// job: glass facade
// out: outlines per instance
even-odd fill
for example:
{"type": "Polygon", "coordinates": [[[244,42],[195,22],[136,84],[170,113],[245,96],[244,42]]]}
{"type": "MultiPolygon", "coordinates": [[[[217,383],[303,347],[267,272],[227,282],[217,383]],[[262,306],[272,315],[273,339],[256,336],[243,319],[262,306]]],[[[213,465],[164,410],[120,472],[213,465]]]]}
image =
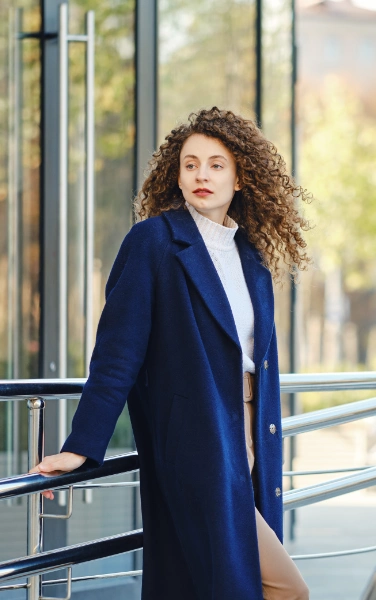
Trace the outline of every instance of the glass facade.
{"type": "MultiPolygon", "coordinates": [[[[59,288],[58,272],[62,257],[51,270],[51,263],[58,255],[59,215],[58,211],[59,185],[58,168],[59,146],[59,110],[50,118],[51,106],[58,105],[59,33],[59,2],[24,1],[15,3],[0,1],[0,83],[2,100],[0,104],[0,330],[0,379],[26,379],[56,376],[59,371],[58,337],[54,346],[55,325],[49,329],[51,322],[59,323],[57,305],[50,301],[50,290],[59,288]]],[[[85,290],[85,272],[87,245],[86,203],[87,148],[85,141],[87,122],[86,87],[87,56],[85,42],[72,39],[68,46],[68,85],[66,91],[68,102],[67,149],[67,256],[62,258],[67,266],[67,377],[86,377],[85,355],[86,293],[92,293],[92,325],[94,333],[104,301],[104,290],[110,269],[122,240],[132,224],[132,198],[134,193],[135,145],[135,2],[103,2],[94,1],[69,2],[69,35],[84,35],[86,12],[91,9],[95,14],[95,151],[94,160],[95,182],[93,272],[93,284],[91,290],[85,290]]],[[[114,490],[101,490],[93,496],[89,491],[75,493],[75,509],[71,520],[61,527],[45,522],[44,549],[101,537],[141,527],[138,487],[128,487],[114,490]]],[[[0,477],[27,470],[27,403],[21,402],[0,402],[0,477]]],[[[0,505],[1,533],[0,561],[26,554],[26,499],[0,505]]],[[[137,567],[137,555],[126,554],[117,558],[76,567],[75,576],[114,570],[125,571],[137,567]]],[[[134,450],[134,444],[128,412],[124,409],[107,453],[114,454],[134,450]]],[[[91,588],[111,587],[111,598],[124,595],[124,584],[114,581],[101,584],[77,584],[75,589],[91,597],[91,588]]],[[[56,421],[70,422],[77,402],[69,400],[66,404],[67,415],[62,417],[56,402],[48,402],[45,416],[56,421]]],[[[57,493],[57,500],[45,507],[52,512],[65,512],[65,495],[57,493]]],[[[128,577],[125,588],[131,599],[139,589],[139,582],[128,577]]],[[[46,428],[46,443],[58,450],[55,432],[46,428]]],[[[48,589],[50,595],[64,596],[64,587],[48,589]]],[[[24,591],[12,592],[15,599],[26,597],[24,591]]],[[[111,480],[132,480],[136,475],[131,474],[111,480]]]]}
{"type": "MultiPolygon", "coordinates": [[[[94,241],[94,320],[96,324],[104,301],[104,287],[111,267],[124,235],[132,225],[132,211],[131,204],[133,189],[135,131],[134,89],[135,85],[134,59],[135,49],[134,35],[135,7],[134,2],[111,3],[78,1],[69,4],[69,32],[75,34],[85,34],[85,14],[88,9],[95,11],[96,31],[95,88],[95,208],[94,241]]],[[[84,363],[84,316],[85,210],[85,73],[86,69],[85,46],[79,43],[71,43],[69,47],[69,169],[68,174],[69,252],[68,315],[69,361],[68,376],[78,377],[86,375],[84,363]]]]}
{"type": "Polygon", "coordinates": [[[255,0],[243,0],[195,2],[160,0],[158,17],[159,25],[158,49],[159,59],[158,138],[160,143],[177,122],[186,121],[189,113],[202,108],[225,107],[250,119],[254,115],[255,90],[255,0]]]}
{"type": "MultiPolygon", "coordinates": [[[[87,292],[93,296],[92,325],[94,333],[104,301],[104,287],[119,245],[132,224],[132,200],[151,153],[178,121],[185,121],[191,112],[204,107],[225,107],[253,119],[260,94],[257,85],[257,3],[253,0],[234,0],[230,2],[193,2],[161,0],[155,7],[154,41],[148,40],[151,49],[149,71],[137,61],[147,58],[142,32],[142,20],[150,27],[151,3],[72,0],[68,3],[68,33],[73,36],[84,35],[87,10],[95,12],[95,190],[92,288],[87,290],[85,271],[87,258],[87,182],[88,150],[85,140],[87,129],[86,44],[76,38],[68,42],[68,70],[66,96],[68,101],[67,138],[67,255],[60,257],[59,156],[61,149],[61,111],[53,108],[61,102],[59,75],[59,1],[22,3],[18,12],[2,1],[2,84],[5,100],[1,106],[2,163],[0,209],[1,213],[0,264],[0,369],[2,378],[56,377],[61,371],[59,350],[63,333],[57,320],[61,301],[66,315],[66,376],[86,377],[87,292]],[[61,296],[59,275],[63,264],[67,271],[66,298],[61,296]],[[142,129],[145,118],[156,135],[142,129]],[[145,89],[152,100],[145,109],[145,89]],[[155,71],[155,87],[147,72],[155,71]]],[[[261,43],[267,47],[262,64],[262,115],[267,133],[290,160],[290,99],[289,64],[290,16],[286,6],[273,6],[274,13],[264,19],[261,43]],[[279,96],[277,113],[271,98],[286,86],[279,96]]],[[[73,517],[61,528],[45,523],[45,549],[91,539],[141,527],[138,488],[76,493],[73,517]]],[[[4,433],[0,467],[3,475],[26,470],[26,411],[24,403],[0,403],[1,426],[4,433]]],[[[52,426],[46,437],[47,452],[58,451],[56,439],[65,435],[77,403],[71,400],[60,405],[48,403],[46,415],[52,426]]],[[[141,556],[126,555],[74,568],[74,576],[142,567],[141,556]]],[[[25,502],[0,508],[3,519],[12,511],[19,516],[12,549],[0,547],[1,559],[25,554],[25,502]]],[[[135,448],[128,413],[126,408],[118,423],[108,451],[109,455],[135,448]]],[[[50,506],[54,512],[65,512],[63,493],[50,506]]],[[[74,590],[90,595],[96,584],[81,583],[74,590]]],[[[122,597],[122,586],[111,585],[111,598],[122,597]]],[[[65,589],[51,588],[48,593],[63,595],[65,589]]],[[[128,586],[130,599],[139,589],[128,586]]],[[[133,474],[113,480],[133,479],[133,474]]]]}
{"type": "MultiPolygon", "coordinates": [[[[262,129],[266,137],[274,143],[286,162],[288,172],[292,173],[293,165],[293,148],[292,144],[294,83],[293,78],[293,17],[291,0],[263,0],[261,39],[261,119],[262,129]]],[[[291,331],[294,315],[291,309],[292,291],[288,275],[282,284],[275,287],[275,313],[279,352],[280,372],[290,372],[292,367],[291,354],[291,331]]],[[[283,406],[284,412],[288,412],[287,406],[283,406]]]]}
{"type": "Polygon", "coordinates": [[[38,42],[31,38],[23,37],[24,33],[38,30],[40,23],[40,12],[36,2],[20,3],[0,3],[1,20],[0,55],[1,66],[0,81],[1,88],[0,129],[1,141],[0,194],[0,315],[0,376],[5,378],[14,377],[30,378],[38,376],[38,362],[40,315],[39,311],[40,301],[39,245],[40,225],[40,95],[40,51],[38,42]]]}
{"type": "MultiPolygon", "coordinates": [[[[0,379],[25,378],[37,378],[39,374],[40,330],[40,245],[41,190],[40,179],[41,153],[40,127],[41,81],[41,55],[39,43],[32,36],[40,30],[41,14],[39,2],[31,0],[13,2],[0,2],[0,242],[0,379]]],[[[0,477],[26,471],[27,466],[27,412],[25,402],[0,402],[0,477]]],[[[0,507],[1,521],[1,531],[0,554],[1,560],[26,554],[26,519],[25,502],[21,499],[0,507]]]]}

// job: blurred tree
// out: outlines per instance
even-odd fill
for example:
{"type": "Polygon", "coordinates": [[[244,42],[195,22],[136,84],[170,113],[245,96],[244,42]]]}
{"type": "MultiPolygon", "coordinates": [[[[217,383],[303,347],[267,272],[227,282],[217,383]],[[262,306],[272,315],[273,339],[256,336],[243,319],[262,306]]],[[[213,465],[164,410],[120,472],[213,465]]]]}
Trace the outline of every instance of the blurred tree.
{"type": "MultiPolygon", "coordinates": [[[[95,236],[96,250],[95,255],[101,258],[103,265],[103,272],[106,278],[121,241],[131,226],[132,222],[131,208],[135,133],[134,120],[134,89],[135,81],[134,58],[134,34],[135,4],[134,0],[104,2],[100,0],[75,0],[70,6],[70,32],[83,33],[85,12],[92,9],[95,13],[96,43],[95,53],[95,134],[96,152],[95,157],[96,179],[96,231],[95,236]]],[[[73,138],[80,128],[78,124],[83,111],[82,100],[85,73],[84,50],[81,44],[72,44],[70,52],[70,134],[73,138]]],[[[72,155],[71,160],[82,161],[82,154],[72,155]]]]}
{"type": "Polygon", "coordinates": [[[253,116],[254,107],[255,73],[255,42],[254,33],[255,5],[254,0],[210,0],[203,2],[196,0],[181,0],[177,1],[161,0],[159,7],[160,36],[159,43],[159,144],[177,122],[186,120],[190,112],[203,108],[209,108],[215,105],[238,112],[249,118],[253,116]]]}
{"type": "Polygon", "coordinates": [[[365,114],[362,104],[355,92],[340,79],[333,77],[327,80],[321,91],[314,94],[309,89],[300,95],[300,177],[301,183],[313,193],[315,200],[305,211],[316,227],[307,234],[307,239],[315,254],[317,265],[325,274],[341,266],[346,286],[350,289],[372,286],[375,282],[370,278],[375,265],[376,208],[376,122],[365,114]]]}

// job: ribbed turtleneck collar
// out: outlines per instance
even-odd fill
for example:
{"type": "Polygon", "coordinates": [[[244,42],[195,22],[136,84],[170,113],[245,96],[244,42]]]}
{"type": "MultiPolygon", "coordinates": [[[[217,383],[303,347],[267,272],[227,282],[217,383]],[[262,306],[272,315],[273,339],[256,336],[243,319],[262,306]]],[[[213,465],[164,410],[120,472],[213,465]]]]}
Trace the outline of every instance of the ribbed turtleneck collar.
{"type": "Polygon", "coordinates": [[[223,225],[215,222],[199,213],[195,208],[186,201],[185,203],[196,224],[207,247],[223,250],[229,250],[233,249],[235,244],[234,237],[239,225],[230,217],[226,213],[223,225]]]}

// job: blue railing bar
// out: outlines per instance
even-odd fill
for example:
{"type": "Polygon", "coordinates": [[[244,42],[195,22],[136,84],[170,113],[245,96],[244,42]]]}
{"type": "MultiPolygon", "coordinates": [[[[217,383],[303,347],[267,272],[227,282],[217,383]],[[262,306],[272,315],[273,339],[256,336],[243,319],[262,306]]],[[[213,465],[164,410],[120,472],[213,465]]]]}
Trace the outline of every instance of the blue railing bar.
{"type": "Polygon", "coordinates": [[[42,397],[45,399],[57,400],[62,398],[79,399],[87,379],[85,378],[57,378],[55,379],[30,379],[0,380],[0,400],[21,400],[36,397],[42,397]]]}
{"type": "MultiPolygon", "coordinates": [[[[315,391],[354,390],[365,389],[376,389],[376,372],[344,372],[300,374],[280,374],[280,386],[283,393],[315,391]]],[[[67,378],[63,379],[30,379],[0,380],[0,400],[23,399],[38,396],[48,399],[58,399],[63,398],[78,399],[86,382],[86,378],[67,378]]]]}
{"type": "Polygon", "coordinates": [[[138,550],[143,547],[143,531],[140,529],[133,531],[124,533],[88,542],[86,542],[33,555],[11,560],[0,564],[0,581],[10,581],[22,577],[26,577],[59,569],[68,567],[90,561],[138,550]]]}
{"type": "Polygon", "coordinates": [[[342,551],[338,551],[322,553],[302,555],[293,555],[290,557],[294,560],[305,560],[323,558],[329,558],[336,557],[353,555],[372,552],[376,551],[376,546],[372,546],[370,547],[361,548],[357,549],[353,549],[342,551]]]}
{"type": "MultiPolygon", "coordinates": [[[[368,553],[376,551],[376,546],[372,546],[370,547],[360,548],[341,551],[337,551],[321,553],[300,555],[291,555],[291,558],[295,561],[338,557],[368,553]]],[[[136,571],[131,571],[105,574],[84,576],[72,578],[72,583],[93,580],[98,580],[119,578],[140,576],[144,572],[141,570],[134,570],[136,571]]],[[[23,589],[27,588],[27,583],[22,584],[17,584],[6,586],[0,586],[0,592],[3,591],[23,589]]],[[[66,584],[68,579],[64,578],[63,579],[49,580],[42,581],[42,586],[48,586],[62,584],[66,584]]]]}
{"type": "Polygon", "coordinates": [[[376,389],[376,371],[368,372],[345,372],[323,373],[299,374],[280,374],[280,382],[281,392],[286,393],[318,391],[330,391],[370,389],[376,389]]]}
{"type": "MultiPolygon", "coordinates": [[[[289,476],[287,477],[298,476],[315,475],[340,473],[351,472],[361,471],[370,468],[371,465],[360,467],[344,468],[338,469],[316,470],[294,471],[284,471],[282,476],[289,476]]],[[[102,484],[97,484],[100,485],[102,484]]]]}
{"type": "Polygon", "coordinates": [[[22,496],[53,489],[58,489],[89,480],[135,471],[139,469],[139,461],[137,452],[131,452],[127,454],[106,458],[102,466],[85,468],[85,464],[77,470],[67,473],[48,477],[38,474],[29,474],[8,478],[0,479],[0,500],[3,499],[22,496]]]}
{"type": "MultiPolygon", "coordinates": [[[[338,557],[368,553],[376,551],[376,546],[372,546],[370,547],[360,548],[341,551],[337,551],[322,553],[299,555],[291,555],[291,557],[294,561],[338,557]]],[[[84,576],[72,578],[72,583],[93,580],[98,580],[119,578],[140,576],[144,572],[141,570],[134,570],[136,571],[131,571],[105,574],[84,576]]],[[[0,591],[18,590],[27,588],[27,583],[22,584],[17,584],[6,586],[0,586],[0,591]]],[[[49,580],[42,581],[42,586],[49,586],[51,585],[66,584],[68,579],[64,578],[63,579],[49,580]]]]}
{"type": "Polygon", "coordinates": [[[283,437],[288,437],[302,433],[328,427],[333,426],[352,421],[369,417],[376,415],[376,398],[369,399],[327,408],[311,412],[284,418],[282,420],[282,432],[283,437]]]}
{"type": "MultiPolygon", "coordinates": [[[[0,564],[0,581],[5,581],[17,579],[21,576],[27,576],[58,569],[93,560],[142,548],[142,530],[127,533],[77,545],[25,557],[0,564]]],[[[284,510],[288,510],[368,487],[376,484],[376,467],[372,467],[362,472],[338,479],[301,489],[285,492],[283,500],[284,504],[284,510]]]]}
{"type": "Polygon", "coordinates": [[[304,506],[356,491],[376,485],[376,467],[370,467],[360,472],[344,477],[302,488],[286,491],[283,495],[283,499],[284,511],[295,509],[304,506]]]}

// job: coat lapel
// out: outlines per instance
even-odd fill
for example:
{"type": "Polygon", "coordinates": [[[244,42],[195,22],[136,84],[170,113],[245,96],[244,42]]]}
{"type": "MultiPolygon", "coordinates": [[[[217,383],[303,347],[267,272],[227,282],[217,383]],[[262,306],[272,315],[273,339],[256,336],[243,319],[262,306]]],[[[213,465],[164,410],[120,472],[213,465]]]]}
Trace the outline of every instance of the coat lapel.
{"type": "Polygon", "coordinates": [[[259,368],[268,348],[272,334],[274,323],[274,299],[271,274],[268,269],[261,264],[259,255],[257,251],[248,240],[243,232],[238,229],[235,235],[235,239],[237,244],[245,278],[252,302],[254,313],[254,361],[257,369],[259,368]]]}
{"type": "MultiPolygon", "coordinates": [[[[187,245],[176,253],[177,258],[216,322],[233,342],[241,349],[235,323],[229,302],[221,281],[197,226],[188,210],[178,209],[163,212],[163,215],[171,229],[173,241],[182,242],[187,245]]],[[[235,235],[235,240],[237,244],[245,278],[254,308],[255,324],[255,348],[254,363],[259,366],[268,346],[272,331],[273,321],[273,296],[270,272],[261,265],[257,252],[249,242],[244,234],[238,229],[235,235]]]]}
{"type": "Polygon", "coordinates": [[[176,256],[180,263],[216,322],[233,342],[241,349],[233,316],[230,305],[220,279],[201,235],[194,220],[187,209],[167,211],[163,213],[171,228],[173,240],[177,242],[182,242],[188,245],[177,252],[176,256]]]}

